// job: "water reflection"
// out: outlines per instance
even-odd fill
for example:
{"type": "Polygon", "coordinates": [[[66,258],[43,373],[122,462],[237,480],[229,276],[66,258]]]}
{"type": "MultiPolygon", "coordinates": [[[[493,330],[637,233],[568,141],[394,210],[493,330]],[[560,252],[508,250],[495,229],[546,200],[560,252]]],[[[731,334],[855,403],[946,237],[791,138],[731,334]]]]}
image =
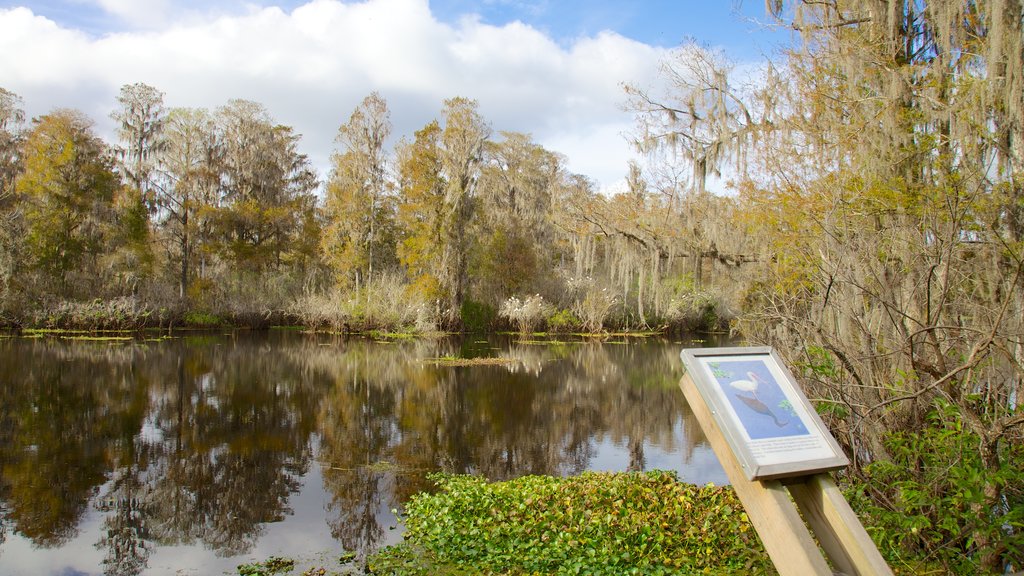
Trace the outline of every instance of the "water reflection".
{"type": "MultiPolygon", "coordinates": [[[[389,509],[400,508],[412,493],[431,488],[425,474],[439,470],[506,479],[528,474],[572,474],[609,465],[595,459],[603,445],[624,446],[624,460],[612,463],[612,469],[646,470],[650,453],[679,455],[676,466],[689,478],[703,482],[705,470],[687,469],[687,462],[705,460],[706,447],[677,387],[680,344],[656,341],[541,343],[476,338],[388,343],[273,332],[268,334],[179,338],[157,342],[101,343],[46,339],[0,339],[0,567],[16,567],[28,554],[20,546],[17,559],[7,554],[16,540],[27,540],[40,554],[71,551],[73,538],[87,535],[101,557],[76,571],[133,576],[146,572],[155,550],[197,545],[226,560],[251,553],[269,526],[291,516],[290,502],[308,478],[321,477],[325,496],[323,521],[339,548],[366,553],[388,538],[389,509]],[[442,366],[425,360],[447,356],[499,356],[511,361],[503,366],[442,366]]],[[[74,560],[53,560],[48,573],[56,573],[74,560]]]]}

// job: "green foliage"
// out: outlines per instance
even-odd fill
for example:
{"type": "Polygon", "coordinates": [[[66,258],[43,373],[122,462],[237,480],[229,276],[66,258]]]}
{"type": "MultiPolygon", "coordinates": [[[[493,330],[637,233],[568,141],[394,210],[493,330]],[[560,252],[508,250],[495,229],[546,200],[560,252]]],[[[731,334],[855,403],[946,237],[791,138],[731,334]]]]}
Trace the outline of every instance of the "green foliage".
{"type": "Polygon", "coordinates": [[[588,473],[568,478],[529,476],[506,482],[489,483],[479,477],[438,475],[432,477],[441,490],[437,494],[416,494],[407,506],[407,531],[404,543],[385,549],[369,559],[368,568],[375,574],[611,574],[745,574],[772,573],[770,562],[732,489],[709,486],[701,487],[680,483],[674,474],[658,471],[645,473],[588,473]]]}
{"type": "Polygon", "coordinates": [[[494,308],[486,304],[470,300],[466,300],[462,305],[460,312],[463,326],[466,331],[473,333],[479,333],[487,331],[493,328],[497,314],[494,308]]]}
{"type": "Polygon", "coordinates": [[[237,566],[237,571],[240,576],[269,576],[275,574],[291,572],[295,565],[295,561],[291,559],[274,556],[263,562],[257,562],[249,564],[245,564],[237,566]]]}
{"type": "Polygon", "coordinates": [[[223,320],[215,315],[204,311],[190,310],[184,315],[184,324],[190,327],[201,328],[214,328],[223,325],[223,320]]]}
{"type": "Polygon", "coordinates": [[[578,331],[582,325],[582,321],[570,310],[566,309],[562,309],[552,314],[547,320],[548,329],[555,332],[571,332],[578,331]]]}
{"type": "Polygon", "coordinates": [[[815,377],[824,378],[835,379],[840,377],[840,372],[831,353],[823,347],[814,345],[810,345],[806,347],[806,360],[797,366],[803,369],[807,375],[815,377]]]}
{"type": "Polygon", "coordinates": [[[1017,568],[1024,566],[1024,448],[1018,444],[1005,446],[998,470],[988,471],[979,452],[980,438],[966,429],[956,407],[940,402],[928,415],[929,425],[919,432],[895,431],[886,435],[886,444],[891,454],[891,460],[872,463],[864,469],[865,482],[851,488],[847,494],[884,552],[894,565],[926,559],[941,564],[949,574],[984,574],[980,559],[987,554],[1002,554],[1005,561],[1017,568]],[[1003,501],[992,510],[986,506],[985,485],[1003,489],[1003,501]]]}
{"type": "Polygon", "coordinates": [[[102,252],[104,231],[111,219],[111,206],[113,195],[118,183],[110,162],[104,153],[104,145],[94,133],[92,121],[80,112],[69,110],[59,110],[36,120],[25,141],[24,152],[24,171],[17,180],[16,191],[25,199],[24,213],[27,230],[25,241],[28,258],[45,279],[53,282],[52,291],[66,296],[83,286],[81,280],[96,281],[95,270],[85,270],[92,257],[102,252]],[[83,277],[75,276],[82,271],[83,277]]]}
{"type": "Polygon", "coordinates": [[[498,224],[481,231],[471,255],[470,272],[476,288],[474,292],[494,304],[500,304],[503,299],[511,295],[529,290],[537,278],[538,261],[533,241],[526,236],[523,230],[512,229],[506,224],[498,224]]]}

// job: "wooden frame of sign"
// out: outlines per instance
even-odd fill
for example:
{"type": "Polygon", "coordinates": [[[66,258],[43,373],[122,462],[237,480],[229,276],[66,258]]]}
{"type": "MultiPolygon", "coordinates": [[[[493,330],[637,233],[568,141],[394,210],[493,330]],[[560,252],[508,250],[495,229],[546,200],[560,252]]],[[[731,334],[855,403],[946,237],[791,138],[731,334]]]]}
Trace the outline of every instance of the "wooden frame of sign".
{"type": "Polygon", "coordinates": [[[839,469],[848,465],[849,461],[774,350],[768,346],[747,348],[716,348],[683,350],[681,355],[688,375],[690,375],[749,480],[791,477],[839,469]]]}
{"type": "Polygon", "coordinates": [[[686,370],[679,385],[780,576],[833,576],[833,568],[848,576],[892,576],[891,570],[828,472],[846,465],[846,458],[777,355],[769,348],[684,349],[682,356],[686,370]]]}

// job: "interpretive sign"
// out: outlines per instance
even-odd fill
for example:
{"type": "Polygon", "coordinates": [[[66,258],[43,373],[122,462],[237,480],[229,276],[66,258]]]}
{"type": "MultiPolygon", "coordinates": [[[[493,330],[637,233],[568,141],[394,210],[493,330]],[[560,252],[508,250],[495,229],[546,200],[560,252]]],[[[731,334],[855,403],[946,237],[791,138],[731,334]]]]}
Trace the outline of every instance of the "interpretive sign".
{"type": "Polygon", "coordinates": [[[842,468],[848,465],[848,460],[774,350],[768,346],[747,348],[722,348],[684,349],[681,354],[685,368],[749,480],[800,476],[842,468]]]}

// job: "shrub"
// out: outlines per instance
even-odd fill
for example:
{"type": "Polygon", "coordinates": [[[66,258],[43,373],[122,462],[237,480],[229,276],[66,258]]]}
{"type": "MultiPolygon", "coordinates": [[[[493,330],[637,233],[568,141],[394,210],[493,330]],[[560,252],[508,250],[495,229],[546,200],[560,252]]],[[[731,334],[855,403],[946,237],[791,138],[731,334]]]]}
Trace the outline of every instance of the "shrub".
{"type": "Polygon", "coordinates": [[[940,401],[928,415],[928,426],[916,432],[889,432],[885,442],[892,459],[869,464],[864,471],[863,482],[848,489],[848,496],[866,524],[871,526],[882,551],[894,564],[926,560],[942,564],[944,574],[981,574],[982,558],[993,553],[1002,558],[1007,572],[1024,568],[1024,450],[1020,444],[1006,444],[1001,455],[1002,465],[996,470],[987,468],[979,452],[980,439],[964,427],[957,407],[940,401]],[[988,509],[984,489],[985,484],[1003,487],[1004,499],[995,509],[988,509]]]}
{"type": "Polygon", "coordinates": [[[665,319],[672,331],[695,332],[713,332],[727,329],[732,314],[718,295],[698,290],[680,294],[671,300],[665,315],[665,319]]]}
{"type": "Polygon", "coordinates": [[[582,324],[579,318],[571,311],[567,309],[563,309],[554,313],[547,319],[547,323],[549,330],[557,332],[571,332],[579,330],[582,324]]]}
{"type": "Polygon", "coordinates": [[[221,326],[223,323],[221,319],[215,315],[207,312],[193,310],[185,313],[183,321],[186,326],[197,328],[215,328],[221,326]]]}
{"type": "Polygon", "coordinates": [[[510,297],[500,306],[499,315],[513,323],[521,333],[526,334],[533,332],[536,327],[542,324],[553,308],[538,294],[526,297],[522,300],[516,297],[510,297]]]}
{"type": "Polygon", "coordinates": [[[417,296],[415,292],[409,291],[397,276],[387,275],[374,279],[360,290],[337,291],[329,294],[307,296],[297,299],[287,310],[310,328],[329,328],[336,331],[403,331],[426,332],[433,330],[436,325],[429,311],[430,307],[417,296]]]}
{"type": "Polygon", "coordinates": [[[467,300],[462,305],[460,314],[464,328],[469,332],[479,333],[488,331],[492,328],[497,314],[493,307],[483,303],[467,300]]]}
{"type": "Polygon", "coordinates": [[[582,298],[578,299],[573,306],[573,311],[580,320],[583,330],[596,333],[603,330],[605,322],[618,301],[616,296],[606,288],[599,288],[591,285],[585,292],[582,298]]]}

